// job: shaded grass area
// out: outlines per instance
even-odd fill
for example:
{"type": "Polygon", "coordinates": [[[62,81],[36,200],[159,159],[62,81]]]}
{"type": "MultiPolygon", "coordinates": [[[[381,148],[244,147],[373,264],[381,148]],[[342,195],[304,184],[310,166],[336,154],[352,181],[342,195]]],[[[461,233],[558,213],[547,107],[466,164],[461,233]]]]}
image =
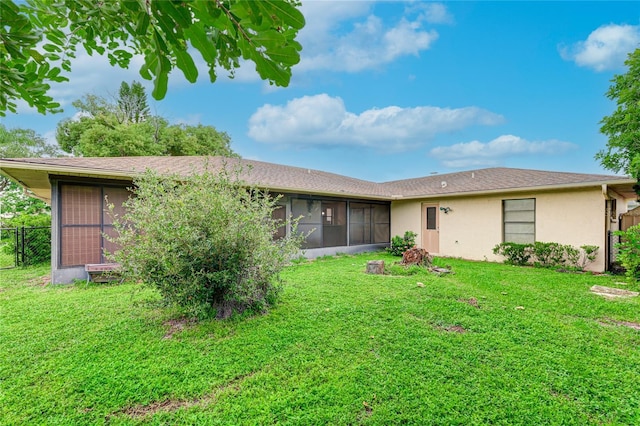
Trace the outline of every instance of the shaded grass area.
{"type": "Polygon", "coordinates": [[[640,424],[640,331],[616,325],[616,321],[640,322],[640,302],[636,299],[607,301],[588,292],[592,284],[623,287],[617,278],[449,259],[434,259],[438,266],[450,266],[455,273],[439,277],[426,273],[409,276],[373,276],[364,274],[366,260],[382,259],[389,263],[398,260],[383,253],[323,259],[291,266],[283,272],[286,282],[280,303],[266,315],[200,323],[181,322],[178,312],[156,308],[148,302],[158,300],[155,292],[132,285],[100,285],[43,286],[39,276],[47,273],[45,268],[0,271],[0,424],[525,424],[640,424]]]}

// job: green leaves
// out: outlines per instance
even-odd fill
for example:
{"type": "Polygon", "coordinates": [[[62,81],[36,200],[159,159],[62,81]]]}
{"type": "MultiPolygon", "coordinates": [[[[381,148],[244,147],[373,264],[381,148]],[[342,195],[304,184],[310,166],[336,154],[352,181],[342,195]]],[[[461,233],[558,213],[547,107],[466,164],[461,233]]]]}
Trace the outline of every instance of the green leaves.
{"type": "Polygon", "coordinates": [[[286,1],[263,0],[259,2],[255,2],[265,14],[274,18],[276,17],[281,19],[281,21],[284,25],[298,30],[303,28],[305,24],[305,19],[301,12],[290,3],[286,1]]]}
{"type": "Polygon", "coordinates": [[[189,82],[194,83],[196,82],[198,76],[198,72],[195,64],[193,60],[186,50],[177,49],[173,52],[176,54],[176,64],[178,68],[182,70],[185,77],[189,82]]]}
{"type": "Polygon", "coordinates": [[[59,104],[47,95],[51,83],[68,80],[61,71],[71,71],[71,61],[79,44],[90,54],[107,54],[111,65],[127,68],[134,55],[142,55],[145,61],[139,72],[144,79],[154,79],[153,97],[160,100],[166,95],[170,71],[179,68],[189,82],[196,83],[199,73],[191,52],[198,51],[206,63],[210,81],[215,82],[220,67],[232,73],[240,66],[239,58],[253,61],[261,78],[279,86],[288,86],[292,67],[299,62],[301,46],[294,39],[305,23],[296,0],[271,0],[257,1],[237,0],[215,1],[201,0],[185,1],[163,0],[113,0],[97,3],[93,0],[59,1],[33,0],[19,5],[13,0],[1,0],[0,8],[3,24],[0,28],[0,73],[3,77],[0,85],[3,95],[0,99],[0,116],[16,109],[16,101],[21,98],[42,113],[58,111],[59,104]]]}
{"type": "Polygon", "coordinates": [[[49,35],[53,41],[43,45],[44,52],[39,51],[37,45],[42,39],[42,34],[12,0],[2,0],[0,4],[0,14],[2,21],[0,28],[0,73],[1,77],[0,82],[0,116],[4,116],[7,110],[15,113],[17,109],[16,100],[21,99],[42,113],[58,111],[60,105],[47,95],[51,82],[57,82],[66,80],[60,74],[59,68],[51,65],[53,53],[60,50],[56,45],[58,32],[52,31],[49,35]]]}
{"type": "Polygon", "coordinates": [[[137,178],[134,184],[136,197],[131,198],[125,203],[127,214],[114,222],[119,234],[115,241],[121,249],[113,255],[121,265],[124,276],[156,288],[167,303],[179,306],[190,316],[203,317],[215,314],[220,318],[226,318],[235,310],[241,312],[246,309],[262,310],[276,297],[278,273],[298,251],[301,238],[293,236],[274,242],[273,235],[282,223],[271,216],[278,199],[247,187],[238,177],[240,170],[229,170],[204,163],[193,166],[205,171],[200,174],[162,176],[150,171],[137,178]]]}
{"type": "Polygon", "coordinates": [[[595,157],[606,168],[615,172],[623,171],[629,175],[637,178],[640,184],[640,52],[640,48],[631,53],[625,63],[628,67],[627,73],[615,76],[612,80],[612,84],[606,94],[609,99],[617,101],[617,108],[612,114],[602,118],[600,132],[608,136],[607,148],[598,152],[595,157]]]}

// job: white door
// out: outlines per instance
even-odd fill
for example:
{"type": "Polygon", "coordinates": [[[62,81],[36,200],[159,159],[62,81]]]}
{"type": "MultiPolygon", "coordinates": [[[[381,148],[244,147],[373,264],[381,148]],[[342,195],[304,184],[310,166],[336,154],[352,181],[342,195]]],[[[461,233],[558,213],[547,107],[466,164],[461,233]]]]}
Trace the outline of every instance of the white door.
{"type": "Polygon", "coordinates": [[[426,250],[430,253],[439,253],[439,241],[438,204],[422,204],[422,248],[426,250]]]}

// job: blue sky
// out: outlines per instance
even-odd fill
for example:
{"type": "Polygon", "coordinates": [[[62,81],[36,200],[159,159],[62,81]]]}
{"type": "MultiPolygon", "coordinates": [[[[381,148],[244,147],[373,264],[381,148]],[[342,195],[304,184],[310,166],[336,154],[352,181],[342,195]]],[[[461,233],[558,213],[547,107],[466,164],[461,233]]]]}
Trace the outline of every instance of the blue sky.
{"type": "MultiPolygon", "coordinates": [[[[152,111],[174,122],[211,125],[230,134],[234,151],[246,158],[317,169],[375,181],[384,181],[496,166],[607,174],[592,157],[606,145],[606,138],[599,133],[599,121],[616,107],[604,95],[613,76],[626,71],[623,64],[627,54],[640,46],[640,2],[384,2],[303,0],[306,27],[298,37],[303,46],[301,63],[294,68],[289,88],[273,88],[260,80],[250,64],[243,64],[233,81],[221,76],[216,84],[209,84],[204,71],[196,84],[191,85],[178,73],[172,74],[166,99],[151,102],[152,111]]],[[[152,87],[138,75],[139,60],[128,71],[110,67],[104,58],[78,55],[69,83],[57,85],[52,93],[63,103],[64,114],[42,116],[22,105],[18,113],[1,119],[4,126],[32,128],[50,140],[54,137],[57,122],[76,113],[70,103],[87,92],[107,96],[116,93],[121,81],[139,80],[152,87]]]]}

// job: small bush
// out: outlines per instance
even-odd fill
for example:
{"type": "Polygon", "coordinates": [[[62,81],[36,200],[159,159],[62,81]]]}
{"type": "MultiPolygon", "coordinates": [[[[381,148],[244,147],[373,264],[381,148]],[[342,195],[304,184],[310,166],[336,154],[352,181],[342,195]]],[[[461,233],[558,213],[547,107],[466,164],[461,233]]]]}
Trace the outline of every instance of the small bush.
{"type": "Polygon", "coordinates": [[[505,263],[509,264],[522,266],[527,264],[531,258],[533,248],[532,244],[525,244],[509,242],[505,242],[495,246],[492,253],[500,255],[505,257],[505,263]]]}
{"type": "Polygon", "coordinates": [[[588,264],[593,263],[597,256],[600,247],[593,245],[583,245],[580,247],[582,251],[582,258],[578,261],[577,266],[584,270],[588,264]]]}
{"type": "Polygon", "coordinates": [[[614,245],[618,250],[617,260],[626,270],[625,274],[629,280],[633,281],[640,280],[640,225],[630,226],[626,231],[615,231],[614,234],[621,237],[621,242],[614,245]]]}
{"type": "Polygon", "coordinates": [[[414,247],[415,245],[415,239],[417,235],[414,231],[406,231],[403,236],[393,236],[390,247],[386,249],[390,253],[395,256],[402,256],[404,252],[414,247]]]}
{"type": "Polygon", "coordinates": [[[274,241],[274,234],[283,223],[271,217],[278,200],[264,192],[251,188],[227,171],[216,173],[207,172],[186,177],[159,175],[153,172],[147,172],[135,181],[134,197],[125,202],[126,215],[113,218],[119,236],[112,239],[120,248],[111,258],[121,264],[123,277],[129,280],[142,282],[157,289],[167,304],[180,306],[191,316],[201,318],[214,315],[224,319],[233,313],[247,310],[262,311],[275,301],[279,288],[279,272],[298,252],[303,237],[294,231],[290,236],[274,241]]]}
{"type": "Polygon", "coordinates": [[[552,268],[553,267],[570,267],[580,270],[584,270],[587,265],[595,261],[599,250],[598,246],[590,245],[583,245],[579,249],[569,245],[564,245],[553,242],[536,242],[533,244],[522,244],[507,242],[496,245],[493,249],[493,253],[504,256],[506,264],[521,265],[525,265],[531,261],[535,266],[552,268]]]}
{"type": "Polygon", "coordinates": [[[563,263],[566,250],[566,247],[558,243],[550,242],[540,242],[536,241],[533,245],[532,250],[532,255],[535,260],[536,266],[547,267],[557,266],[563,263]]]}

